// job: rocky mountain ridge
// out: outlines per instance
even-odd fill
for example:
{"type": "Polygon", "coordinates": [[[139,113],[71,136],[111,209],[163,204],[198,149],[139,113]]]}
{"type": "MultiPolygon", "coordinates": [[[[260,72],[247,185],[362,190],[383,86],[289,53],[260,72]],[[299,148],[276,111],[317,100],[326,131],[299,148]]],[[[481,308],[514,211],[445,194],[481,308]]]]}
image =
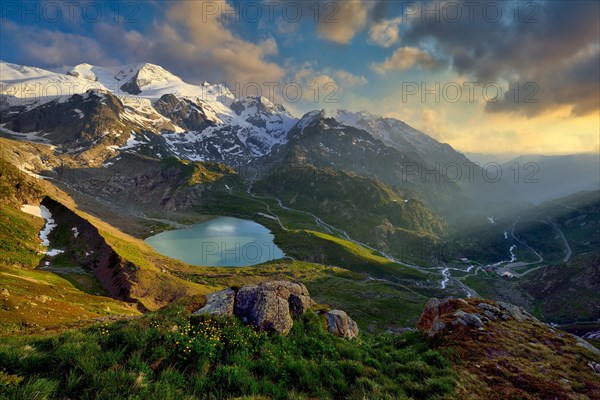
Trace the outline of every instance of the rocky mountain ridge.
{"type": "MultiPolygon", "coordinates": [[[[110,68],[81,64],[54,72],[41,69],[0,62],[1,77],[0,84],[0,111],[5,131],[29,140],[38,140],[61,146],[67,141],[56,136],[74,137],[78,134],[94,137],[105,135],[124,136],[120,143],[82,143],[80,147],[66,146],[69,151],[84,151],[93,146],[116,146],[115,150],[133,150],[143,145],[139,137],[145,135],[152,138],[146,147],[162,147],[153,153],[159,157],[177,156],[187,160],[224,162],[232,166],[245,165],[269,154],[288,141],[294,127],[304,128],[305,121],[292,115],[282,106],[262,97],[237,98],[225,85],[204,83],[200,85],[190,84],[159,66],[146,63],[110,68]],[[118,112],[104,113],[112,126],[103,127],[87,126],[87,122],[97,114],[80,108],[81,98],[74,95],[96,98],[96,109],[106,102],[119,108],[118,112]],[[51,116],[59,124],[46,121],[51,116]],[[61,125],[61,133],[55,129],[61,125]]],[[[425,157],[430,162],[433,156],[459,160],[464,157],[452,149],[417,131],[400,121],[369,115],[358,122],[348,111],[340,111],[334,117],[340,124],[362,130],[405,153],[425,157]]],[[[319,116],[324,112],[315,111],[319,116]]]]}

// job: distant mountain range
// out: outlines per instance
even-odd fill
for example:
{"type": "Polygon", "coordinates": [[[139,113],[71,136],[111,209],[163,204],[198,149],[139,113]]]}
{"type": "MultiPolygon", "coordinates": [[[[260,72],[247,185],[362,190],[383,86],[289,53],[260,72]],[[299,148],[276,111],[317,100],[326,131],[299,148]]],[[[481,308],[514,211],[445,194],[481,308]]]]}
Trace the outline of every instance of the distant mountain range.
{"type": "Polygon", "coordinates": [[[245,171],[251,179],[262,179],[285,166],[302,164],[347,171],[382,182],[403,197],[422,200],[436,211],[451,218],[459,211],[483,210],[501,203],[537,203],[581,190],[596,190],[600,184],[598,156],[582,155],[551,157],[520,158],[501,165],[502,178],[490,180],[482,166],[474,165],[465,155],[396,119],[380,117],[367,112],[339,110],[331,115],[319,110],[310,112],[300,118],[292,115],[286,108],[263,97],[238,98],[224,85],[205,82],[199,85],[189,84],[160,66],[146,63],[109,68],[83,64],[54,71],[0,62],[0,104],[1,130],[9,137],[54,145],[58,151],[78,158],[87,166],[99,167],[118,161],[123,152],[158,159],[176,158],[189,161],[219,162],[245,171]]]}
{"type": "Polygon", "coordinates": [[[561,198],[576,192],[600,190],[600,154],[577,154],[575,155],[559,155],[555,156],[535,155],[521,156],[502,165],[503,170],[507,172],[506,180],[520,197],[535,204],[539,204],[545,201],[561,198]]]}
{"type": "MultiPolygon", "coordinates": [[[[139,64],[110,68],[82,64],[57,71],[52,71],[0,62],[2,89],[0,93],[3,126],[5,130],[27,135],[29,139],[58,144],[70,151],[84,151],[96,145],[115,146],[129,149],[154,145],[161,156],[173,155],[184,159],[200,161],[219,161],[234,165],[244,165],[259,157],[270,154],[274,147],[280,146],[288,141],[288,134],[302,119],[293,116],[283,107],[263,97],[236,99],[232,92],[223,85],[204,83],[200,85],[189,84],[161,67],[153,64],[139,64]],[[106,120],[103,124],[87,124],[98,119],[106,120]],[[104,136],[112,136],[112,141],[100,140],[104,136]],[[161,137],[143,137],[147,132],[161,137]]],[[[339,124],[368,132],[375,138],[421,162],[468,161],[465,157],[446,144],[442,144],[399,120],[384,118],[365,112],[355,113],[340,109],[333,117],[339,124]]]]}

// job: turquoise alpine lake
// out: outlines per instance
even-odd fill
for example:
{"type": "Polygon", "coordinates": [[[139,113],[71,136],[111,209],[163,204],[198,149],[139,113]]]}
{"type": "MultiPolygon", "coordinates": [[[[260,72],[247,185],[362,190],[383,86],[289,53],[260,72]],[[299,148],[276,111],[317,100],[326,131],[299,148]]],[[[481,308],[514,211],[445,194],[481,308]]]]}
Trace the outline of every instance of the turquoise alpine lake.
{"type": "Polygon", "coordinates": [[[227,266],[238,267],[249,266],[284,257],[284,253],[273,243],[274,235],[265,227],[252,221],[229,217],[217,217],[204,223],[193,225],[188,228],[164,232],[146,239],[146,243],[161,254],[197,266],[227,266]]]}

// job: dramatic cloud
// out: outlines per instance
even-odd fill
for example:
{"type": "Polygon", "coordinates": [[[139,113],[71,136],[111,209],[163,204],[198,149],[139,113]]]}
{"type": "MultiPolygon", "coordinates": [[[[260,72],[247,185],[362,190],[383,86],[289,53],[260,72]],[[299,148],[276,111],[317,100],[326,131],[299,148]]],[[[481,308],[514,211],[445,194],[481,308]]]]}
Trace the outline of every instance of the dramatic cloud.
{"type": "MultiPolygon", "coordinates": [[[[302,22],[316,24],[317,33],[322,39],[342,45],[349,45],[357,34],[361,33],[368,25],[377,24],[386,17],[389,11],[389,0],[301,0],[281,0],[277,2],[270,2],[283,9],[286,5],[280,6],[286,3],[293,3],[292,10],[299,10],[299,18],[302,22]]],[[[289,17],[282,20],[276,21],[278,33],[287,31],[285,27],[279,25],[289,25],[289,17]]],[[[290,25],[298,26],[298,20],[290,25]]],[[[388,32],[393,35],[393,27],[389,27],[392,31],[388,32]]]]}
{"type": "Polygon", "coordinates": [[[383,75],[390,71],[404,71],[414,67],[427,68],[431,68],[435,66],[436,62],[428,52],[414,47],[402,47],[395,50],[391,57],[387,58],[383,63],[371,63],[370,68],[377,73],[383,75]]]}
{"type": "MultiPolygon", "coordinates": [[[[153,56],[163,64],[176,70],[183,62],[186,74],[215,79],[220,78],[230,82],[247,83],[251,82],[262,83],[269,81],[279,81],[285,73],[278,64],[267,61],[266,57],[277,53],[277,45],[273,37],[256,44],[242,39],[226,26],[219,13],[209,14],[203,6],[203,2],[195,1],[172,2],[165,21],[155,23],[155,45],[153,49],[153,56]]],[[[219,10],[228,7],[225,1],[214,2],[219,10]]]]}
{"type": "Polygon", "coordinates": [[[600,46],[591,46],[570,58],[551,66],[546,66],[529,74],[523,74],[521,79],[525,81],[517,86],[513,84],[511,89],[506,91],[500,101],[486,104],[486,110],[492,112],[511,112],[532,115],[539,114],[563,107],[567,107],[571,115],[579,116],[597,113],[600,108],[600,46]]]}
{"type": "Polygon", "coordinates": [[[292,105],[292,109],[300,115],[304,113],[306,110],[325,109],[331,110],[339,108],[345,101],[348,96],[353,96],[352,89],[365,85],[369,82],[364,76],[359,76],[342,69],[327,68],[318,68],[316,62],[307,62],[298,67],[290,65],[288,70],[292,71],[290,79],[295,85],[299,85],[302,89],[302,96],[301,101],[297,104],[292,105]],[[299,111],[300,107],[305,111],[299,111]]]}
{"type": "MultiPolygon", "coordinates": [[[[103,21],[93,25],[95,39],[80,35],[18,26],[10,22],[6,23],[2,30],[11,33],[25,62],[42,66],[57,66],[70,65],[86,62],[99,65],[117,65],[124,60],[128,62],[148,61],[161,65],[186,79],[199,80],[225,81],[233,87],[237,83],[243,84],[279,81],[284,75],[284,71],[279,65],[266,59],[278,53],[277,42],[271,36],[255,44],[243,39],[222,21],[220,13],[208,14],[201,1],[172,2],[163,18],[155,21],[147,33],[143,34],[135,30],[125,30],[125,24],[103,21]]],[[[219,9],[226,9],[227,3],[223,0],[211,3],[219,9]]]]}
{"type": "Polygon", "coordinates": [[[85,62],[102,65],[111,65],[117,63],[116,58],[109,54],[100,43],[93,39],[82,35],[44,29],[40,30],[29,27],[22,27],[8,21],[2,23],[2,35],[13,35],[17,51],[13,56],[19,56],[24,64],[55,66],[71,65],[85,62]]]}
{"type": "Polygon", "coordinates": [[[357,0],[337,0],[329,3],[335,4],[336,11],[330,18],[325,17],[320,19],[318,26],[318,31],[320,35],[330,41],[340,44],[349,44],[355,35],[359,32],[364,29],[368,18],[368,10],[367,1],[357,0]]]}
{"type": "Polygon", "coordinates": [[[399,35],[399,25],[403,19],[397,17],[396,19],[386,20],[382,20],[372,25],[369,31],[369,43],[378,45],[386,48],[390,47],[398,42],[400,38],[399,35]]]}
{"type": "MultiPolygon", "coordinates": [[[[539,103],[534,105],[519,103],[510,106],[510,97],[505,97],[500,104],[487,107],[491,111],[520,111],[532,115],[569,105],[575,115],[597,111],[600,94],[598,78],[598,53],[590,55],[590,48],[598,45],[600,33],[599,3],[586,1],[539,1],[526,3],[534,5],[526,9],[522,3],[493,3],[502,7],[503,16],[500,21],[486,17],[483,11],[487,2],[480,2],[471,19],[466,12],[469,8],[463,3],[463,17],[457,22],[451,22],[444,19],[437,21],[433,18],[410,18],[408,30],[403,33],[403,42],[417,46],[425,41],[436,43],[438,50],[448,56],[454,70],[460,74],[473,77],[483,82],[498,81],[518,82],[522,85],[534,81],[539,87],[539,103]],[[519,15],[514,12],[515,6],[521,7],[519,15]]],[[[446,2],[435,1],[441,8],[446,2]]],[[[435,8],[429,4],[429,9],[435,8]]]]}

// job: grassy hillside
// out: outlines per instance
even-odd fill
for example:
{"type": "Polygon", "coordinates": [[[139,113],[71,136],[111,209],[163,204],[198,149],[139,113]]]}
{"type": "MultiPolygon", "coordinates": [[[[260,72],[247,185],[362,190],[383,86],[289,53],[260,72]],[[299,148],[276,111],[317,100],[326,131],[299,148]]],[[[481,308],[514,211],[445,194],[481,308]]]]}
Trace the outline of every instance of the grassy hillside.
{"type": "MultiPolygon", "coordinates": [[[[78,210],[69,197],[50,186],[47,182],[27,176],[10,163],[3,160],[0,164],[0,263],[0,288],[3,294],[0,299],[1,331],[5,333],[35,327],[51,327],[112,314],[138,314],[134,305],[109,298],[110,288],[100,284],[91,265],[79,263],[78,253],[94,253],[86,246],[90,231],[96,228],[109,245],[106,249],[113,249],[134,266],[120,279],[132,287],[131,293],[145,308],[157,308],[180,296],[205,293],[212,290],[171,275],[157,267],[151,257],[146,257],[144,250],[153,254],[143,243],[78,210]],[[55,202],[70,218],[57,219],[57,226],[50,236],[51,246],[63,250],[63,254],[53,257],[44,255],[38,233],[44,225],[43,219],[20,212],[20,205],[26,203],[39,204],[50,191],[75,212],[55,202]],[[81,237],[77,241],[72,232],[73,226],[79,226],[81,237]]],[[[102,247],[93,248],[99,252],[95,256],[102,257],[102,247]]],[[[116,275],[120,272],[116,268],[112,273],[116,275]]]]}
{"type": "Polygon", "coordinates": [[[272,280],[287,280],[301,282],[308,287],[313,298],[320,303],[331,307],[345,310],[356,320],[361,328],[376,332],[382,332],[392,328],[405,328],[414,326],[425,304],[430,297],[445,295],[443,291],[427,287],[424,280],[409,280],[387,281],[368,278],[364,275],[341,268],[289,260],[271,262],[257,266],[237,268],[195,267],[179,271],[180,276],[202,285],[223,288],[230,286],[240,286],[272,280]]]}
{"type": "Polygon", "coordinates": [[[26,214],[8,205],[0,205],[0,336],[24,330],[35,330],[60,328],[101,317],[110,317],[114,315],[138,315],[139,313],[133,305],[110,298],[103,289],[95,280],[92,275],[83,271],[72,272],[69,268],[60,274],[35,268],[42,264],[45,255],[39,252],[41,248],[38,233],[44,223],[42,219],[26,214]]]}
{"type": "Polygon", "coordinates": [[[136,398],[142,399],[225,398],[305,399],[309,398],[400,399],[438,399],[451,398],[456,386],[455,375],[442,355],[429,347],[419,334],[363,336],[354,342],[338,338],[326,332],[323,319],[311,312],[297,319],[289,336],[270,336],[257,332],[236,320],[222,319],[208,319],[197,324],[188,322],[188,313],[180,306],[172,306],[163,311],[147,315],[139,319],[95,326],[78,331],[47,338],[11,338],[0,343],[0,364],[5,369],[0,374],[0,394],[12,399],[30,399],[37,393],[38,398],[56,399],[61,398],[95,399],[136,398]]]}
{"type": "Polygon", "coordinates": [[[424,242],[435,242],[444,232],[445,226],[443,220],[434,214],[420,201],[413,199],[404,199],[380,181],[329,168],[320,169],[311,166],[293,167],[289,166],[278,170],[270,176],[256,183],[254,187],[256,191],[280,198],[288,206],[312,212],[328,223],[347,231],[350,236],[380,248],[396,250],[395,236],[413,236],[424,242]]]}
{"type": "MultiPolygon", "coordinates": [[[[552,399],[597,399],[600,395],[600,380],[597,373],[590,368],[588,363],[600,361],[600,351],[593,352],[574,337],[566,333],[525,316],[519,311],[511,316],[496,317],[490,310],[498,310],[498,303],[477,299],[452,299],[438,307],[437,322],[450,325],[450,329],[445,328],[434,339],[435,347],[449,358],[459,377],[460,384],[455,397],[461,400],[499,400],[510,399],[529,400],[552,399]],[[481,324],[474,325],[457,323],[456,318],[466,314],[482,316],[481,324]],[[488,318],[482,315],[481,302],[487,303],[488,318]]],[[[428,310],[425,318],[420,321],[429,330],[432,314],[428,310]]]]}

